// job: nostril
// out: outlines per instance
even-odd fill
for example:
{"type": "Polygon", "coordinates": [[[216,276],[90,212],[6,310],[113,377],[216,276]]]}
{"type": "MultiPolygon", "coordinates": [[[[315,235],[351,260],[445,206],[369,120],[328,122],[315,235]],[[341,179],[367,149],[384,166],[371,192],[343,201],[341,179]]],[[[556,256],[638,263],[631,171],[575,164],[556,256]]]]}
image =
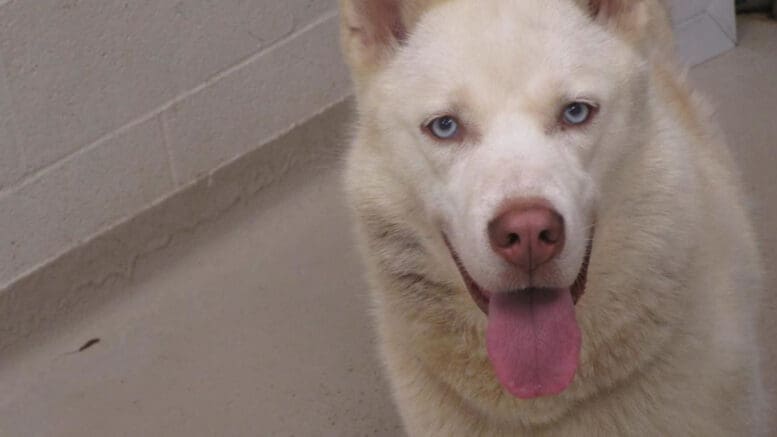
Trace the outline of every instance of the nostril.
{"type": "Polygon", "coordinates": [[[520,243],[520,237],[518,234],[514,233],[510,233],[507,238],[507,247],[509,247],[520,243]]]}
{"type": "Polygon", "coordinates": [[[550,230],[544,230],[540,232],[539,237],[540,241],[547,244],[554,244],[558,242],[558,236],[550,230]]]}

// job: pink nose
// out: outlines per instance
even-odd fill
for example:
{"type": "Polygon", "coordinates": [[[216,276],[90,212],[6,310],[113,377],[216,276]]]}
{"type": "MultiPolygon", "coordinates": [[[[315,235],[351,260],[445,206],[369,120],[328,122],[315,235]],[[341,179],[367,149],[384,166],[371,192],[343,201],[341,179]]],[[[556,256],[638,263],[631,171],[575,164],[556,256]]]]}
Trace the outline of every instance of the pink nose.
{"type": "Polygon", "coordinates": [[[565,238],[564,226],[562,217],[543,202],[533,202],[531,203],[517,204],[504,212],[490,223],[488,229],[491,245],[494,251],[511,264],[529,273],[556,257],[563,249],[565,238]]]}

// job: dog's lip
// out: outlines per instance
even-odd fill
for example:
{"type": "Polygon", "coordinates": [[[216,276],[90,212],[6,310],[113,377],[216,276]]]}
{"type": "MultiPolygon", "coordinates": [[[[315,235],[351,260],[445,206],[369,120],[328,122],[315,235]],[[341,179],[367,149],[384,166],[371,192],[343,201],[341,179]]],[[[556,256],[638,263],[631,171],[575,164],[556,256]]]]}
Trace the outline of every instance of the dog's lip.
{"type": "Polygon", "coordinates": [[[447,237],[444,234],[444,240],[455,263],[468,289],[473,300],[482,311],[487,315],[490,301],[491,294],[492,293],[480,287],[469,274],[460,259],[457,253],[450,243],[447,237]]]}
{"type": "MultiPolygon", "coordinates": [[[[478,285],[476,281],[471,277],[446,235],[443,234],[444,241],[462,277],[475,304],[487,315],[492,292],[486,290],[478,285]]],[[[593,239],[591,239],[587,248],[585,256],[578,276],[570,288],[575,306],[584,293],[587,280],[587,274],[593,239]]]]}

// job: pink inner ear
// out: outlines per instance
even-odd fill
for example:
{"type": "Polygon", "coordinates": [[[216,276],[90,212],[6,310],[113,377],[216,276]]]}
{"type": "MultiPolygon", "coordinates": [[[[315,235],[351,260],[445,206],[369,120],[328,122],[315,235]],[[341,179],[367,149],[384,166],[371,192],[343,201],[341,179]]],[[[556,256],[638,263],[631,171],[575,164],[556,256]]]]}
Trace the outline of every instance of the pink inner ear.
{"type": "Polygon", "coordinates": [[[407,36],[407,31],[400,17],[398,16],[396,21],[391,27],[392,33],[397,42],[402,43],[406,40],[407,36]]]}
{"type": "Polygon", "coordinates": [[[362,38],[365,44],[391,44],[393,40],[400,43],[404,42],[407,36],[407,30],[402,20],[400,0],[355,0],[354,4],[358,22],[351,26],[351,30],[363,32],[362,38]]]}
{"type": "Polygon", "coordinates": [[[609,18],[619,13],[623,5],[621,0],[589,0],[589,7],[592,17],[598,17],[609,18]]]}

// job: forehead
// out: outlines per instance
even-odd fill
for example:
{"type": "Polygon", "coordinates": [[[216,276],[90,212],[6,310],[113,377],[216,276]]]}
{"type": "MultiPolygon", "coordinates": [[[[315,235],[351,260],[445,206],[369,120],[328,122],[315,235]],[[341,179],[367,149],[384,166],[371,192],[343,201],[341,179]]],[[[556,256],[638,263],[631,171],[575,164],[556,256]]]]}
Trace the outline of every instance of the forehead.
{"type": "Polygon", "coordinates": [[[612,60],[618,57],[614,54],[622,49],[606,31],[594,23],[570,0],[490,0],[468,1],[453,0],[430,11],[422,20],[392,67],[394,78],[401,78],[403,88],[425,89],[431,94],[454,90],[461,92],[474,89],[482,96],[490,91],[497,98],[521,92],[547,92],[590,87],[614,74],[612,60]]]}

